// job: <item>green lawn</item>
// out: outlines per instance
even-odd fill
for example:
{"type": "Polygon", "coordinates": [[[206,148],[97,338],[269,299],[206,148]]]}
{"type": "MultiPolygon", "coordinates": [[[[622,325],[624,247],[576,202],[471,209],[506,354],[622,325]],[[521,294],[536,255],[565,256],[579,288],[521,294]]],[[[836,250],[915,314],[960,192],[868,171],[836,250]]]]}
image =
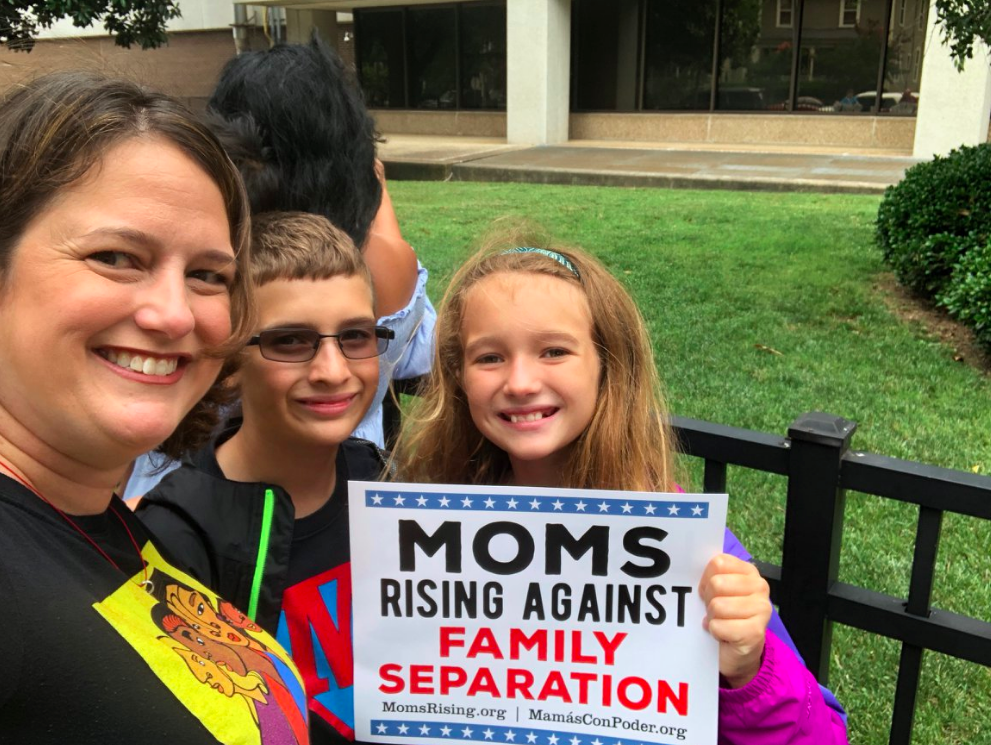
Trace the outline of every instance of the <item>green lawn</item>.
{"type": "MultiPolygon", "coordinates": [[[[451,271],[498,217],[534,219],[562,242],[577,244],[597,254],[631,289],[647,318],[673,414],[781,434],[805,411],[825,411],[858,421],[854,448],[960,469],[991,473],[991,377],[952,359],[953,350],[891,314],[874,284],[884,268],[872,243],[872,224],[879,200],[869,196],[745,193],[486,184],[395,182],[390,188],[405,233],[431,272],[430,295],[438,301],[451,271]]],[[[841,579],[889,594],[907,592],[916,510],[865,495],[849,494],[841,579]]],[[[991,741],[991,670],[930,654],[926,661],[913,742],[969,745],[991,741]]],[[[830,685],[849,710],[851,743],[887,743],[899,646],[850,629],[836,629],[830,685]]],[[[951,516],[944,526],[935,593],[936,605],[991,621],[991,525],[951,516]]],[[[757,557],[778,562],[783,521],[784,479],[735,470],[730,473],[730,524],[757,557]]]]}

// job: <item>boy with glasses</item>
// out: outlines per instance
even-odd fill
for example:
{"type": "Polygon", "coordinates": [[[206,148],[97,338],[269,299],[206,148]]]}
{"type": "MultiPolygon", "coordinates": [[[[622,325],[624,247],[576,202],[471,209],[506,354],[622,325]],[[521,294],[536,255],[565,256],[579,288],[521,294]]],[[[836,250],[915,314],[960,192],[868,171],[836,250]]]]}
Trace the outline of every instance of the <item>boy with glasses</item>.
{"type": "MultiPolygon", "coordinates": [[[[276,635],[293,657],[306,685],[312,743],[353,741],[351,618],[347,490],[348,479],[375,480],[386,465],[376,445],[349,437],[372,403],[378,380],[378,358],[387,348],[393,332],[377,325],[370,274],[350,239],[323,217],[301,213],[265,213],[253,220],[251,279],[255,287],[256,331],[238,358],[231,381],[241,398],[241,414],[210,444],[169,475],[139,503],[138,513],[178,565],[248,614],[245,618],[227,607],[228,624],[249,628],[255,624],[276,635]]],[[[207,623],[197,633],[210,636],[207,623]]]]}

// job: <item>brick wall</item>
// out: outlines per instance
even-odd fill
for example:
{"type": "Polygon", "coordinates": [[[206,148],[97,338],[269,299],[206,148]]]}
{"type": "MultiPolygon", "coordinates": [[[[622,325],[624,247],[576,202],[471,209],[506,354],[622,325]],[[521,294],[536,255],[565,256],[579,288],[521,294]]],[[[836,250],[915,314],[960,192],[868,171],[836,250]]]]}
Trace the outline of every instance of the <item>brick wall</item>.
{"type": "Polygon", "coordinates": [[[236,53],[231,29],[213,30],[170,33],[168,45],[159,49],[146,51],[136,47],[129,50],[116,46],[110,37],[96,37],[38,41],[31,53],[13,52],[4,47],[0,48],[0,90],[42,74],[63,69],[97,69],[112,75],[136,80],[185,101],[196,110],[203,109],[215,85],[222,67],[236,53]]]}

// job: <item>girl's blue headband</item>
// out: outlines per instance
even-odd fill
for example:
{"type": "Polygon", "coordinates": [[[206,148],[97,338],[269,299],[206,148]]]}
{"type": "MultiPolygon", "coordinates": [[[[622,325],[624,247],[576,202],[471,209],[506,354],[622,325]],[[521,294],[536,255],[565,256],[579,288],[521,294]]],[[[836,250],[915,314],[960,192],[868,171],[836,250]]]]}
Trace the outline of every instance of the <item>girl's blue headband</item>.
{"type": "Polygon", "coordinates": [[[517,247],[504,250],[502,254],[527,253],[536,253],[547,257],[559,263],[573,273],[577,279],[581,279],[580,274],[572,263],[564,256],[557,252],[542,248],[528,247],[517,247]]]}

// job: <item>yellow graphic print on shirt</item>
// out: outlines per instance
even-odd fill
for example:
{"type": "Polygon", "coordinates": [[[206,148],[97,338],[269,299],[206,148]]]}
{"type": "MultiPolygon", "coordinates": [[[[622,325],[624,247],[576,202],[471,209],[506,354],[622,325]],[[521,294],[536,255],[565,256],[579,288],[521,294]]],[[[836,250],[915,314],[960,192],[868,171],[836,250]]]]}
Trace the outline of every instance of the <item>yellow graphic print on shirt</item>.
{"type": "Polygon", "coordinates": [[[304,745],[308,742],[305,697],[297,669],[275,640],[234,607],[191,578],[168,564],[148,542],[141,551],[148,564],[149,584],[143,586],[144,572],[139,572],[94,608],[135,650],[185,707],[222,743],[244,745],[304,745]]]}

